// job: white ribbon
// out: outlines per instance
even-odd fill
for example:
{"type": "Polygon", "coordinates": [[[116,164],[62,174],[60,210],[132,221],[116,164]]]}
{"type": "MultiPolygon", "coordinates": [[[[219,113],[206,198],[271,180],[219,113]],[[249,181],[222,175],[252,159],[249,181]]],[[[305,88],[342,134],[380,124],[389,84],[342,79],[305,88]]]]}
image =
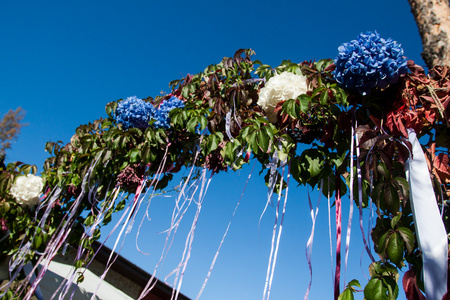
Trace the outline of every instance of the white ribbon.
{"type": "Polygon", "coordinates": [[[447,270],[448,266],[447,262],[448,248],[447,235],[440,214],[432,185],[426,160],[420,144],[416,137],[416,133],[412,129],[408,129],[409,133],[409,140],[412,145],[412,151],[413,157],[408,160],[407,176],[410,186],[410,201],[414,218],[419,247],[422,252],[423,268],[423,276],[427,300],[441,300],[447,291],[447,270]]]}
{"type": "Polygon", "coordinates": [[[231,110],[227,112],[226,117],[226,133],[230,141],[233,142],[234,140],[233,138],[230,130],[231,126],[231,110]]]}

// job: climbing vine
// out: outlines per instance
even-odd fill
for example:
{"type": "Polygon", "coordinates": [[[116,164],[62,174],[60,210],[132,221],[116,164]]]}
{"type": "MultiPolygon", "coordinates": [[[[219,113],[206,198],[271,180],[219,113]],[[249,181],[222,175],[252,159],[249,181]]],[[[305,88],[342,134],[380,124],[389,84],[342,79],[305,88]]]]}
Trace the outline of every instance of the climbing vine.
{"type": "MultiPolygon", "coordinates": [[[[203,72],[170,82],[171,92],[165,96],[119,99],[106,105],[106,118],[78,127],[69,143],[47,142],[46,149],[51,156],[45,161],[41,175],[44,187],[38,206],[21,205],[12,191],[20,177],[38,172],[36,167],[17,162],[8,165],[0,174],[0,217],[2,238],[0,253],[4,259],[16,260],[15,269],[29,261],[37,263],[42,253],[61,252],[65,243],[79,246],[87,254],[75,263],[77,268],[86,266],[93,257],[92,242],[99,239],[102,227],[110,222],[113,214],[122,210],[146,191],[163,192],[176,173],[185,168],[205,168],[213,173],[238,170],[252,159],[259,161],[262,166],[289,164],[292,177],[298,184],[320,189],[325,196],[334,194],[353,196],[357,206],[363,208],[375,206],[378,218],[371,234],[375,251],[381,258],[370,265],[371,278],[364,288],[364,299],[396,299],[399,293],[398,272],[410,264],[404,287],[407,296],[424,289],[421,279],[421,254],[418,244],[410,205],[409,184],[404,172],[412,151],[407,129],[415,130],[425,152],[438,206],[443,213],[443,220],[448,233],[449,228],[447,204],[450,196],[449,136],[450,69],[446,66],[438,66],[426,73],[421,67],[406,59],[400,46],[395,41],[382,39],[376,32],[359,35],[357,40],[341,45],[337,58],[297,63],[286,60],[274,67],[252,60],[253,50],[240,49],[234,55],[206,68],[203,72]],[[125,191],[124,199],[116,196],[125,191]],[[63,235],[70,228],[70,234],[63,235]]],[[[338,299],[351,299],[361,286],[358,281],[351,281],[338,299]]],[[[268,169],[265,178],[269,187],[276,181],[279,187],[283,177],[268,169]]],[[[27,293],[25,284],[22,290],[8,290],[5,298],[22,297],[27,293]]],[[[24,279],[20,274],[12,280],[24,279]]]]}

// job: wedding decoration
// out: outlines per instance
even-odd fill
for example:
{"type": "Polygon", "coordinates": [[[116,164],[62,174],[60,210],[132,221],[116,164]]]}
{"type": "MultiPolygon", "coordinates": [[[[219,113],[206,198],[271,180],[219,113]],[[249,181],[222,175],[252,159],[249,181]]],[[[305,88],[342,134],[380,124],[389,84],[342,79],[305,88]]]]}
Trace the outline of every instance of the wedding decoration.
{"type": "Polygon", "coordinates": [[[268,80],[264,87],[260,89],[259,98],[257,104],[265,111],[269,120],[273,123],[275,123],[277,119],[274,110],[278,102],[291,99],[295,99],[302,94],[306,94],[307,90],[307,86],[306,77],[302,75],[297,75],[290,72],[284,72],[279,75],[277,74],[268,80]]]}
{"type": "MultiPolygon", "coordinates": [[[[430,180],[430,211],[440,207],[439,219],[434,213],[435,225],[450,229],[446,204],[450,197],[449,137],[450,69],[446,66],[438,66],[426,73],[421,67],[406,59],[399,44],[376,33],[368,32],[338,48],[337,58],[297,63],[286,60],[274,68],[259,61],[252,61],[253,50],[242,49],[217,64],[208,66],[203,72],[172,81],[168,95],[140,99],[135,96],[106,104],[106,117],[78,127],[69,143],[50,142],[45,146],[50,155],[43,166],[44,193],[37,211],[17,203],[20,193],[15,184],[36,173],[36,168],[18,163],[8,165],[0,174],[0,216],[2,232],[11,231],[0,247],[2,256],[11,255],[10,280],[2,297],[30,299],[46,271],[49,262],[69,244],[78,247],[75,265],[77,269],[89,266],[95,254],[90,244],[100,237],[101,227],[109,223],[113,214],[122,210],[120,219],[114,229],[120,231],[113,251],[129,232],[143,201],[167,190],[174,174],[183,169],[187,174],[176,187],[177,193],[170,227],[165,233],[167,242],[172,240],[186,211],[192,206],[195,211],[180,264],[170,275],[175,276],[173,300],[177,298],[189,260],[197,222],[210,183],[216,173],[236,171],[251,160],[260,162],[268,188],[267,205],[272,202],[272,195],[277,193],[276,214],[263,297],[269,299],[273,280],[288,195],[292,182],[318,191],[328,198],[334,195],[334,203],[328,204],[336,213],[336,251],[334,291],[335,299],[350,300],[362,288],[365,299],[396,299],[399,294],[399,270],[404,271],[403,289],[409,300],[422,294],[439,299],[446,290],[446,279],[433,283],[441,292],[433,294],[421,275],[426,263],[438,263],[441,270],[448,270],[446,253],[436,258],[424,254],[421,244],[425,237],[416,221],[414,188],[408,181],[409,162],[415,162],[418,147],[423,147],[426,170],[414,175],[430,180]],[[369,267],[370,277],[365,284],[352,279],[346,287],[340,286],[341,260],[342,198],[347,196],[354,200],[359,212],[361,233],[369,256],[373,262],[369,267]],[[362,209],[375,209],[377,216],[375,225],[368,233],[363,230],[362,209]],[[33,261],[36,278],[20,275],[24,265],[33,261]],[[371,238],[378,260],[371,254],[367,235],[371,238]],[[413,146],[408,134],[412,129],[418,137],[413,146]],[[13,289],[11,283],[23,278],[13,289]],[[37,264],[44,266],[38,272],[37,264]]],[[[311,255],[317,211],[310,203],[313,229],[306,244],[309,267],[312,275],[311,255]]],[[[60,296],[69,293],[71,279],[83,280],[82,274],[75,271],[61,285],[60,296]]],[[[171,246],[164,248],[152,276],[156,275],[160,264],[171,246]]],[[[156,280],[152,277],[139,298],[144,298],[156,280]]],[[[202,292],[218,256],[219,248],[198,297],[202,292]]],[[[110,256],[103,278],[116,257],[110,256]]],[[[443,249],[449,245],[444,235],[443,249]]]]}
{"type": "Polygon", "coordinates": [[[408,161],[408,165],[407,176],[409,181],[411,192],[411,203],[415,224],[419,247],[422,252],[424,286],[427,292],[427,299],[442,299],[447,291],[447,287],[448,263],[447,258],[449,250],[447,235],[440,214],[435,197],[433,197],[433,187],[430,178],[422,175],[428,172],[426,160],[420,145],[417,140],[415,132],[409,129],[409,140],[413,146],[411,158],[408,161]]]}
{"type": "Polygon", "coordinates": [[[336,81],[346,88],[352,89],[363,95],[369,93],[372,88],[376,87],[385,88],[390,84],[397,82],[399,75],[406,73],[407,71],[406,65],[407,61],[399,44],[391,39],[386,40],[380,37],[378,33],[368,32],[364,34],[362,32],[357,39],[343,45],[339,47],[339,54],[335,60],[336,68],[334,73],[336,81]]]}
{"type": "Polygon", "coordinates": [[[11,194],[21,206],[25,206],[32,207],[39,203],[39,195],[41,194],[44,184],[42,178],[38,176],[31,174],[21,176],[17,177],[15,181],[12,185],[10,191],[11,194]]]}
{"type": "Polygon", "coordinates": [[[168,99],[162,102],[160,105],[159,109],[156,110],[155,119],[156,120],[153,125],[156,128],[162,128],[166,129],[170,128],[169,120],[170,122],[169,114],[172,109],[177,108],[183,108],[184,106],[184,102],[176,97],[173,96],[168,99]]]}
{"type": "Polygon", "coordinates": [[[118,123],[121,123],[124,129],[135,128],[133,127],[144,129],[148,127],[150,119],[154,116],[154,107],[149,103],[137,98],[136,96],[132,96],[120,102],[117,108],[116,113],[116,118],[118,123]]]}

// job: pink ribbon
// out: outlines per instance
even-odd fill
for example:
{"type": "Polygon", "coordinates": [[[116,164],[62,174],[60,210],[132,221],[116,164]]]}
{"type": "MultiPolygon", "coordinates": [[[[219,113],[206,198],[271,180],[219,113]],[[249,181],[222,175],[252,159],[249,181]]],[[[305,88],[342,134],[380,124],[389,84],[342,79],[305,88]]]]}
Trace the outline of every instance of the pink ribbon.
{"type": "Polygon", "coordinates": [[[335,300],[337,300],[339,296],[340,292],[340,287],[339,289],[340,281],[341,257],[341,230],[342,230],[341,226],[342,218],[341,206],[340,183],[340,178],[339,174],[336,174],[335,190],[335,196],[336,218],[336,264],[335,275],[334,290],[334,294],[335,300]]]}

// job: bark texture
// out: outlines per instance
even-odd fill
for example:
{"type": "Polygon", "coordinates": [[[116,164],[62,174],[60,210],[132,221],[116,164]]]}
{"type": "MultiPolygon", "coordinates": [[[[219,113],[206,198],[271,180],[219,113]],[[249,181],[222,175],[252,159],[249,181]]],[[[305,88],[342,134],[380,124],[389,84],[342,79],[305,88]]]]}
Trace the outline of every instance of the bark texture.
{"type": "Polygon", "coordinates": [[[449,0],[408,0],[417,24],[422,41],[423,49],[422,56],[425,62],[430,69],[437,65],[445,65],[450,66],[450,9],[449,0]]]}

